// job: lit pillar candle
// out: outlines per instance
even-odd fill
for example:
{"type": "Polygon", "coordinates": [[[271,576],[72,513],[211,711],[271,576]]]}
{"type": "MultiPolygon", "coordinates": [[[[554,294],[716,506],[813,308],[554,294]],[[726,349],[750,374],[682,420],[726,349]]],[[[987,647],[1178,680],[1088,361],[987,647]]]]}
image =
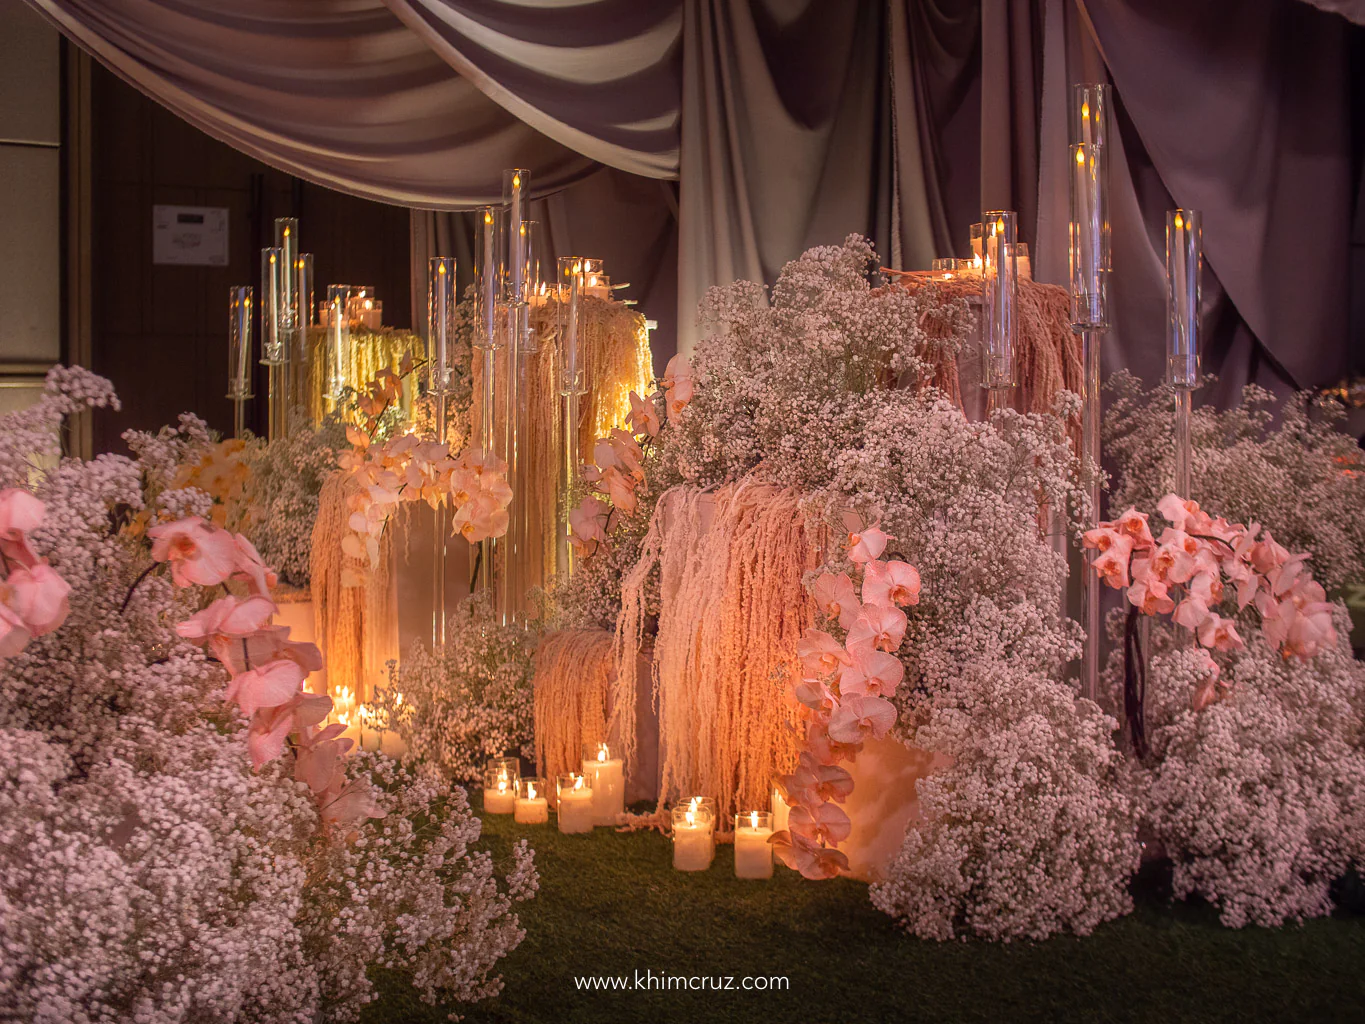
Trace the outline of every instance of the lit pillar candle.
{"type": "Polygon", "coordinates": [[[615,825],[619,815],[624,814],[624,781],[622,760],[611,756],[609,746],[604,742],[584,744],[582,768],[582,773],[592,780],[594,819],[595,825],[615,825]]]}
{"type": "Polygon", "coordinates": [[[581,774],[571,773],[557,777],[557,815],[559,832],[568,834],[590,832],[594,826],[594,813],[592,797],[591,779],[581,774]]]}
{"type": "Polygon", "coordinates": [[[539,778],[520,779],[518,782],[514,813],[514,820],[521,824],[542,824],[548,822],[548,802],[544,780],[539,778]]]}
{"type": "Polygon", "coordinates": [[[701,808],[694,810],[687,804],[673,807],[672,815],[673,849],[673,867],[681,871],[705,871],[711,865],[714,855],[713,819],[709,811],[701,808]]]}
{"type": "MultiPolygon", "coordinates": [[[[719,821],[718,807],[714,798],[699,796],[693,796],[688,799],[687,806],[692,812],[699,812],[705,815],[711,824],[711,829],[714,834],[715,823],[719,821]]],[[[710,849],[710,859],[714,861],[714,842],[710,849]]]]}
{"type": "Polygon", "coordinates": [[[773,833],[773,817],[770,811],[752,811],[745,814],[736,815],[735,828],[735,873],[737,878],[756,879],[771,878],[773,873],[773,857],[770,839],[773,833]]]}
{"type": "Polygon", "coordinates": [[[485,771],[484,792],[484,809],[487,814],[509,814],[514,812],[517,790],[520,772],[519,763],[516,758],[493,758],[488,761],[485,771]]]}

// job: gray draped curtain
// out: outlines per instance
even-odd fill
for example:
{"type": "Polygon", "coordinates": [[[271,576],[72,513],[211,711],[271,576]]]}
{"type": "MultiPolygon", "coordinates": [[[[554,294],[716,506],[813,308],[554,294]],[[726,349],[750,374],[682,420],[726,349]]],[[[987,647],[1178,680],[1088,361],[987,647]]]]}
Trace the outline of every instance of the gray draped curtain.
{"type": "MultiPolygon", "coordinates": [[[[1072,81],[1112,78],[1119,96],[1113,174],[1117,320],[1106,361],[1159,377],[1164,209],[1176,203],[1204,210],[1209,361],[1234,383],[1258,374],[1298,385],[1332,380],[1357,359],[1347,329],[1349,219],[1362,183],[1352,156],[1350,64],[1351,19],[1365,23],[1363,0],[913,0],[27,0],[96,58],[188,121],[272,166],[349,193],[426,210],[462,210],[499,199],[502,167],[529,166],[544,222],[545,259],[557,254],[609,255],[613,277],[630,279],[648,314],[669,321],[675,284],[677,345],[692,345],[695,304],[709,286],[744,276],[770,282],[782,264],[811,244],[835,242],[853,230],[870,235],[891,266],[916,267],[965,247],[966,226],[986,207],[1019,209],[1039,279],[1065,282],[1066,102],[1072,81]],[[643,180],[676,178],[677,189],[643,180]]],[[[414,217],[414,255],[459,250],[468,229],[456,218],[414,217]]]]}

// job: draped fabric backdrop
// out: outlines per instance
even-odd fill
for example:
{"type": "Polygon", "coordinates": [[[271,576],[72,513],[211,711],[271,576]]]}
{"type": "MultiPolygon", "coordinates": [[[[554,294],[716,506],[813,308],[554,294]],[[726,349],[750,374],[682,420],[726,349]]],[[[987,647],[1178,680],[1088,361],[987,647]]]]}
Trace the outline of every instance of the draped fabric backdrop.
{"type": "MultiPolygon", "coordinates": [[[[1016,208],[1040,280],[1065,282],[1066,106],[1072,81],[1112,79],[1118,94],[1112,165],[1116,321],[1105,362],[1160,377],[1165,209],[1178,203],[1205,211],[1207,363],[1224,374],[1224,389],[1248,379],[1300,385],[1330,382],[1365,359],[1347,328],[1350,296],[1365,310],[1365,220],[1358,226],[1353,278],[1350,224],[1365,187],[1360,175],[1365,0],[1204,0],[648,0],[27,0],[115,72],[204,131],[282,170],[343,191],[423,210],[455,212],[498,200],[503,167],[531,168],[544,255],[599,255],[662,324],[660,354],[693,345],[695,303],[709,286],[743,276],[768,280],[803,248],[859,231],[872,237],[890,266],[916,267],[965,249],[967,225],[985,208],[1016,208]]],[[[414,214],[414,260],[468,246],[465,220],[414,214]]]]}

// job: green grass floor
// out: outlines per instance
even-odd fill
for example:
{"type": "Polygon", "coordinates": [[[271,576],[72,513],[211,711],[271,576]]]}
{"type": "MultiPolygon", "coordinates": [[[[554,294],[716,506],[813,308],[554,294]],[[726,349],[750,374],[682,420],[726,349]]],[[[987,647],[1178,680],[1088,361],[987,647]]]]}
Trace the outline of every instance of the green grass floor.
{"type": "MultiPolygon", "coordinates": [[[[1211,908],[1172,902],[1158,878],[1139,881],[1135,913],[1103,926],[1088,938],[1056,937],[1042,942],[924,941],[908,937],[869,904],[866,885],[847,880],[808,882],[779,866],[770,883],[734,879],[731,849],[720,847],[711,871],[690,875],[671,870],[669,841],[656,833],[619,834],[604,828],[584,836],[563,836],[550,826],[517,827],[508,816],[485,817],[485,838],[495,857],[504,858],[517,838],[530,838],[542,878],[539,896],[519,909],[527,939],[501,964],[506,986],[500,997],[459,1010],[474,1024],[756,1021],[844,1024],[902,1021],[1040,1021],[1133,1022],[1365,1021],[1365,923],[1357,893],[1335,917],[1277,930],[1222,928],[1211,908]],[[574,976],[645,974],[715,977],[786,976],[787,991],[579,991],[574,976]]],[[[451,1008],[428,1008],[400,977],[380,978],[381,999],[367,1010],[366,1024],[443,1021],[451,1008]]]]}

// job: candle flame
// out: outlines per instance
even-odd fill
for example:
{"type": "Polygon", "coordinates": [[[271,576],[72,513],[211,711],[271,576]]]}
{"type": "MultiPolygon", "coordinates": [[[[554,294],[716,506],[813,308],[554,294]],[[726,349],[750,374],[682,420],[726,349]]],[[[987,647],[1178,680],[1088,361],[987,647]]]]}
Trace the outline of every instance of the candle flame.
{"type": "Polygon", "coordinates": [[[285,227],[283,231],[284,238],[290,237],[291,233],[291,229],[289,227],[285,227]]]}
{"type": "Polygon", "coordinates": [[[689,827],[695,826],[695,814],[690,808],[686,813],[686,822],[689,827]]]}
{"type": "Polygon", "coordinates": [[[607,759],[608,751],[605,745],[599,747],[597,754],[597,760],[604,763],[607,759]]]}
{"type": "Polygon", "coordinates": [[[699,806],[702,798],[694,796],[689,800],[689,814],[695,811],[699,806]]]}
{"type": "Polygon", "coordinates": [[[584,780],[582,776],[576,776],[573,789],[577,790],[582,788],[584,780]]]}
{"type": "Polygon", "coordinates": [[[1005,223],[1003,217],[997,218],[996,227],[996,231],[1002,233],[1005,227],[1005,223]]]}
{"type": "Polygon", "coordinates": [[[493,215],[491,210],[486,210],[484,216],[484,223],[492,225],[493,220],[493,215]]]}
{"type": "Polygon", "coordinates": [[[1083,102],[1081,110],[1081,115],[1083,119],[1089,119],[1090,113],[1088,102],[1083,102]]]}
{"type": "Polygon", "coordinates": [[[505,792],[508,787],[508,781],[505,776],[499,778],[498,783],[498,788],[499,792],[505,792]]]}
{"type": "Polygon", "coordinates": [[[756,830],[758,827],[758,812],[754,810],[751,814],[751,827],[756,830]]]}
{"type": "Polygon", "coordinates": [[[444,276],[446,272],[446,268],[444,263],[440,263],[442,264],[438,264],[438,275],[444,276]]]}
{"type": "Polygon", "coordinates": [[[1184,221],[1180,212],[1177,212],[1174,221],[1174,226],[1178,231],[1184,228],[1184,221]]]}
{"type": "Polygon", "coordinates": [[[521,179],[519,173],[514,175],[512,182],[514,188],[521,188],[521,179]]]}
{"type": "Polygon", "coordinates": [[[1085,161],[1083,150],[1078,146],[1076,154],[1076,160],[1079,165],[1083,165],[1085,161]]]}
{"type": "Polygon", "coordinates": [[[528,782],[528,799],[536,799],[536,791],[535,786],[533,782],[528,782]]]}
{"type": "Polygon", "coordinates": [[[269,257],[269,262],[273,265],[276,261],[276,257],[273,253],[269,257]]]}

